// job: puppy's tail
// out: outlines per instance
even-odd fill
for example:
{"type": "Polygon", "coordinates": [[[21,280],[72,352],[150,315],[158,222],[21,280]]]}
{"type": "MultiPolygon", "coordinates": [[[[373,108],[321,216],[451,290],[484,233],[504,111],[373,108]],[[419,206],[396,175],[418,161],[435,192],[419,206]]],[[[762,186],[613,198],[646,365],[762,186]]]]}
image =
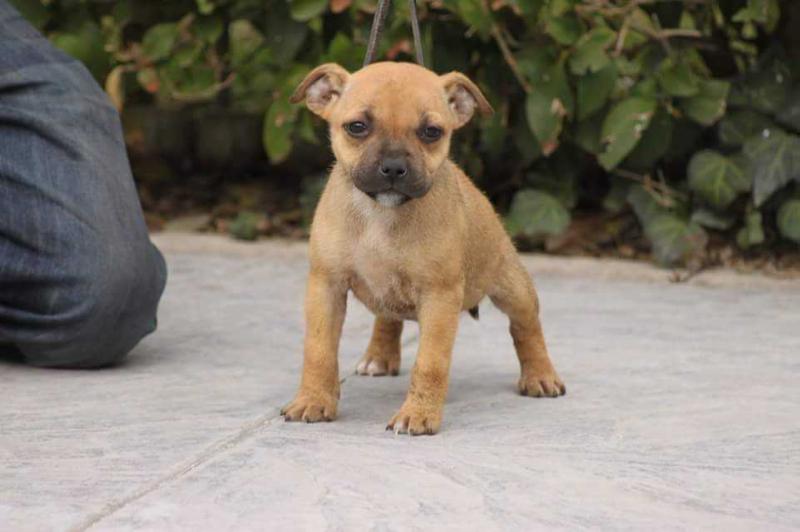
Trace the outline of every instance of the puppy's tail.
{"type": "Polygon", "coordinates": [[[479,320],[479,308],[480,307],[476,306],[468,310],[469,313],[473,319],[478,320],[479,320]]]}

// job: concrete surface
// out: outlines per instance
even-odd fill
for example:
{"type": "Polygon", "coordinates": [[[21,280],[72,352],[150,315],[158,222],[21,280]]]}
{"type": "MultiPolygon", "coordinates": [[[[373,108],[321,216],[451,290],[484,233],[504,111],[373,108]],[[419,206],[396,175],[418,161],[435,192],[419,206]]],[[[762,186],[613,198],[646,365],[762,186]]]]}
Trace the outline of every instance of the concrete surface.
{"type": "Polygon", "coordinates": [[[124,366],[104,371],[52,371],[0,363],[0,530],[330,530],[743,529],[798,530],[800,520],[800,283],[720,272],[703,273],[686,284],[667,283],[669,272],[627,262],[527,257],[542,299],[544,331],[569,394],[559,399],[528,399],[514,394],[518,369],[503,315],[484,302],[480,322],[462,319],[451,375],[451,389],[440,436],[413,438],[386,433],[383,428],[403,399],[416,343],[416,325],[407,327],[400,377],[360,378],[351,374],[368,338],[371,317],[359,304],[351,302],[341,350],[343,393],[338,422],[312,425],[283,423],[277,410],[292,397],[299,375],[302,335],[301,304],[306,265],[304,245],[275,242],[245,245],[211,237],[164,234],[155,239],[167,252],[171,276],[160,314],[160,331],[141,343],[124,366]]]}

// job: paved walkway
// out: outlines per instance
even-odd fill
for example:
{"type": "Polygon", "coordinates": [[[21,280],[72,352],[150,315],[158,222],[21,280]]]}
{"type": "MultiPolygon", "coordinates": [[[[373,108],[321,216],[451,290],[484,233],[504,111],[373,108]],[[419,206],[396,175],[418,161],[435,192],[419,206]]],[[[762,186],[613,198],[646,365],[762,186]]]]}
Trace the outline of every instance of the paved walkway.
{"type": "Polygon", "coordinates": [[[343,391],[338,422],[312,425],[283,423],[277,411],[292,395],[298,380],[302,337],[301,302],[306,269],[305,246],[278,242],[245,245],[211,237],[164,235],[156,239],[166,251],[172,275],[160,314],[160,332],[144,341],[123,367],[101,371],[52,371],[0,363],[0,530],[349,530],[720,529],[800,529],[800,283],[724,273],[703,274],[686,284],[669,284],[668,273],[642,264],[528,256],[541,295],[545,332],[556,364],[569,389],[561,399],[530,399],[513,393],[518,369],[503,315],[484,302],[480,322],[462,320],[451,375],[451,389],[440,436],[411,438],[382,430],[404,397],[416,344],[416,326],[407,327],[400,377],[361,378],[351,374],[368,338],[371,317],[358,303],[351,303],[341,350],[343,391]]]}

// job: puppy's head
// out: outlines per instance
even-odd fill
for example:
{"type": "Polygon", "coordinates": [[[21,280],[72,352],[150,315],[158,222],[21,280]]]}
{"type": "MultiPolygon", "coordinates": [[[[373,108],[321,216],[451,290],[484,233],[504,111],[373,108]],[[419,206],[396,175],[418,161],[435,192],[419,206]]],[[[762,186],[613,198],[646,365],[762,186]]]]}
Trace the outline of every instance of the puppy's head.
{"type": "Polygon", "coordinates": [[[357,188],[383,205],[395,206],[426,194],[431,187],[438,169],[447,158],[452,133],[470,120],[476,110],[482,114],[491,114],[491,107],[475,84],[460,73],[454,72],[440,76],[418,65],[407,63],[382,62],[372,64],[352,74],[336,64],[322,64],[306,76],[289,100],[296,103],[304,100],[311,111],[328,121],[334,154],[357,188]]]}

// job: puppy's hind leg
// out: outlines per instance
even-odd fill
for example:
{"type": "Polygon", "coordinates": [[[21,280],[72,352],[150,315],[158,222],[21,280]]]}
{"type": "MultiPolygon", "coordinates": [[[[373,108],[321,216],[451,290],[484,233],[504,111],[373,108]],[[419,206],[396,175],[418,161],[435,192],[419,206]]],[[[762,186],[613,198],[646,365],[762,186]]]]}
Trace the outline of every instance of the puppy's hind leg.
{"type": "Polygon", "coordinates": [[[510,318],[510,329],[521,368],[521,374],[518,385],[519,394],[537,397],[557,397],[566,393],[565,385],[556,372],[548,354],[539,318],[538,298],[531,279],[517,256],[513,255],[507,259],[489,295],[494,304],[510,318]]]}
{"type": "Polygon", "coordinates": [[[356,371],[357,375],[381,376],[387,375],[397,376],[399,371],[401,356],[401,335],[403,327],[403,321],[388,318],[376,317],[373,328],[372,336],[365,354],[357,365],[356,371]]]}

